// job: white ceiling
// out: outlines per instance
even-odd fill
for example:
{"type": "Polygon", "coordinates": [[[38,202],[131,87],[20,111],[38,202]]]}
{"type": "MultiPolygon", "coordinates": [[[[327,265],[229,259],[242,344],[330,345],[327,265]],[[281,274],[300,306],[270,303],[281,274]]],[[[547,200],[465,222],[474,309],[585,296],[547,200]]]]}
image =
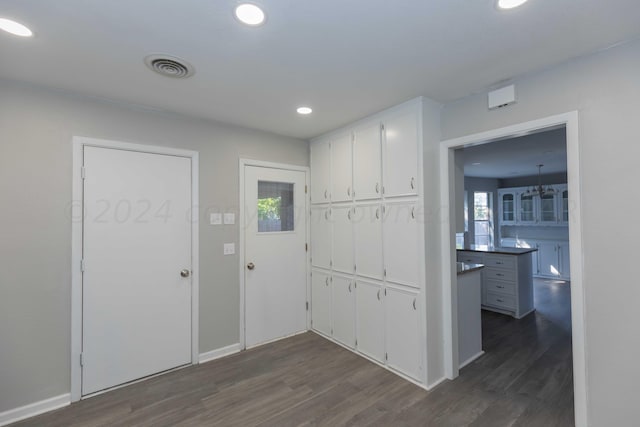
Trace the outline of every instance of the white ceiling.
{"type": "Polygon", "coordinates": [[[567,169],[566,130],[562,128],[558,129],[471,147],[462,149],[456,151],[456,156],[461,155],[463,159],[465,176],[488,178],[512,178],[538,175],[537,164],[544,164],[541,174],[566,173],[567,169]]]}
{"type": "Polygon", "coordinates": [[[511,11],[498,11],[493,0],[259,0],[268,15],[267,25],[257,28],[242,27],[231,15],[236,0],[1,0],[0,16],[19,20],[36,32],[33,39],[23,39],[0,33],[0,77],[24,81],[225,122],[306,139],[421,94],[445,102],[478,92],[501,81],[640,36],[640,1],[634,0],[531,0],[522,7],[511,11]],[[196,67],[196,75],[186,80],[175,80],[152,74],[142,62],[146,55],[161,52],[184,58],[196,67]],[[301,104],[313,106],[312,116],[298,117],[294,109],[301,104]]]}

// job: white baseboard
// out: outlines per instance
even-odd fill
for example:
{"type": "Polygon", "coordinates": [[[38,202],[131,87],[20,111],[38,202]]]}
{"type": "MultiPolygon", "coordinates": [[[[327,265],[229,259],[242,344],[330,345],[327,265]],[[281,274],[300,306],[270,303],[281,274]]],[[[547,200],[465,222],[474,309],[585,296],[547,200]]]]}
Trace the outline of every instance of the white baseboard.
{"type": "Polygon", "coordinates": [[[480,352],[474,355],[465,361],[460,364],[459,369],[461,369],[468,365],[480,357],[485,354],[485,352],[481,350],[480,352]]]}
{"type": "Polygon", "coordinates": [[[71,398],[69,393],[67,393],[37,402],[0,413],[0,427],[9,424],[28,418],[66,406],[71,403],[71,398]]]}
{"type": "Polygon", "coordinates": [[[427,389],[427,390],[431,390],[434,388],[447,380],[446,376],[443,376],[443,377],[433,382],[428,384],[427,389]]]}
{"type": "Polygon", "coordinates": [[[233,354],[237,353],[241,351],[241,345],[238,343],[231,345],[214,350],[204,353],[199,354],[199,363],[205,363],[211,361],[233,354]]]}

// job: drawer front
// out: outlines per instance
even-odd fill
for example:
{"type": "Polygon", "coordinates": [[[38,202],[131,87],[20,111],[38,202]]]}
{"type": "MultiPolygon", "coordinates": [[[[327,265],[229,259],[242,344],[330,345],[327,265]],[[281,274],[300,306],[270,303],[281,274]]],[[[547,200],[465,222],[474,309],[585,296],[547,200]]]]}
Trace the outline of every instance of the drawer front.
{"type": "Polygon", "coordinates": [[[483,264],[483,255],[472,252],[458,252],[457,255],[457,261],[460,262],[479,264],[483,264]]]}
{"type": "Polygon", "coordinates": [[[500,308],[508,309],[510,310],[515,309],[516,305],[515,297],[507,295],[487,292],[487,296],[486,300],[488,305],[500,308]]]}
{"type": "Polygon", "coordinates": [[[515,269],[516,265],[516,261],[515,256],[503,255],[498,255],[492,254],[485,256],[484,264],[488,267],[500,268],[509,269],[515,269]]]}
{"type": "Polygon", "coordinates": [[[510,283],[506,282],[491,280],[486,280],[486,288],[487,292],[492,292],[496,293],[512,295],[516,296],[516,288],[514,283],[510,283]]]}
{"type": "Polygon", "coordinates": [[[490,279],[508,281],[515,281],[516,277],[515,276],[515,271],[511,270],[492,268],[485,268],[485,275],[486,279],[490,279]]]}

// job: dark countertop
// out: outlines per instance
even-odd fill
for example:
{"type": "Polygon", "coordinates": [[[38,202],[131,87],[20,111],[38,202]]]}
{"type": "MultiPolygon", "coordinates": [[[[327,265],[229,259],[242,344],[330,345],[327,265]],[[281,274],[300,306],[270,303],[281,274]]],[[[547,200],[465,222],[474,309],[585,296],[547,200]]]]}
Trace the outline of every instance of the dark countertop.
{"type": "Polygon", "coordinates": [[[485,267],[483,264],[475,264],[471,263],[457,262],[457,275],[460,275],[479,270],[485,267]]]}
{"type": "Polygon", "coordinates": [[[512,255],[520,255],[534,252],[538,250],[537,248],[522,248],[500,247],[490,247],[482,245],[472,245],[468,248],[462,249],[456,249],[459,251],[467,251],[485,253],[492,253],[512,255]]]}

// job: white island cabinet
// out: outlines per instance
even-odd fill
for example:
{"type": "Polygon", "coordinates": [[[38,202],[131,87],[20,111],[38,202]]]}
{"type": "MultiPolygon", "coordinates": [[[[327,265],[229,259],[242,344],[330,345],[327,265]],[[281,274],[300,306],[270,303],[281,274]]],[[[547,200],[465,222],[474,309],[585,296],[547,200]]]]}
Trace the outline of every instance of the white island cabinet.
{"type": "Polygon", "coordinates": [[[311,141],[311,196],[313,205],[311,214],[312,304],[313,330],[427,389],[444,378],[444,369],[441,362],[442,338],[436,333],[428,334],[430,321],[435,323],[431,330],[439,330],[441,319],[438,294],[430,298],[426,291],[437,289],[436,284],[426,287],[426,280],[436,280],[427,270],[424,212],[437,208],[431,201],[425,206],[424,192],[423,147],[428,144],[431,151],[439,142],[437,126],[440,106],[424,98],[418,98],[322,136],[311,141]],[[434,128],[425,129],[425,123],[434,128]]]}

